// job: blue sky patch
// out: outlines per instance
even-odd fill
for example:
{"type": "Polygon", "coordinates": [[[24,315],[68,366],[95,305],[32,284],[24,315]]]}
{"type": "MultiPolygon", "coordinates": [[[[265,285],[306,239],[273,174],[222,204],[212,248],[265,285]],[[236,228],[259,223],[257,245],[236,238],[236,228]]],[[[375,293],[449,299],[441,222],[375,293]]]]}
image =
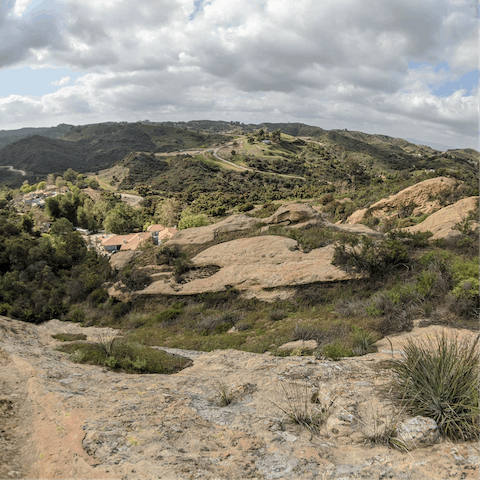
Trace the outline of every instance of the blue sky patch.
{"type": "Polygon", "coordinates": [[[204,0],[195,0],[194,3],[194,10],[191,15],[190,14],[189,21],[195,20],[194,19],[195,17],[200,10],[203,10],[203,6],[204,0]]]}
{"type": "Polygon", "coordinates": [[[73,85],[75,80],[84,73],[74,72],[67,68],[59,68],[33,69],[29,67],[23,67],[18,69],[13,68],[0,71],[0,96],[5,97],[12,95],[40,96],[45,94],[52,93],[62,87],[58,85],[49,85],[53,82],[59,82],[63,77],[71,76],[71,81],[66,85],[73,85]]]}
{"type": "Polygon", "coordinates": [[[479,74],[479,70],[473,70],[462,75],[458,80],[454,81],[448,81],[431,92],[437,96],[443,96],[441,97],[452,95],[456,91],[461,89],[465,89],[468,95],[472,94],[473,88],[478,88],[479,74]]]}

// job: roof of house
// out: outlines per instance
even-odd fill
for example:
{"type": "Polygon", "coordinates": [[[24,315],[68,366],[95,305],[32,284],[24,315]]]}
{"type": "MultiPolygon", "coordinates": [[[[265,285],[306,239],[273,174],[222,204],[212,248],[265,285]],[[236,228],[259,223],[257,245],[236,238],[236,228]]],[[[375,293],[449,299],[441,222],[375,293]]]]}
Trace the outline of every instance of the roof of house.
{"type": "Polygon", "coordinates": [[[169,238],[173,236],[177,231],[177,229],[173,227],[167,227],[169,228],[165,228],[163,231],[159,232],[158,239],[160,240],[165,238],[169,238]]]}
{"type": "Polygon", "coordinates": [[[155,225],[150,225],[147,229],[148,232],[158,232],[164,230],[166,227],[160,224],[153,224],[155,225]]]}
{"type": "Polygon", "coordinates": [[[134,238],[133,238],[129,241],[126,243],[122,244],[120,250],[135,250],[144,242],[150,238],[151,238],[151,234],[147,233],[148,232],[144,232],[142,233],[134,234],[134,238]]]}
{"type": "Polygon", "coordinates": [[[123,245],[123,244],[132,240],[136,234],[132,233],[133,234],[119,235],[115,235],[110,237],[103,240],[102,241],[102,245],[104,246],[108,246],[123,245]]]}

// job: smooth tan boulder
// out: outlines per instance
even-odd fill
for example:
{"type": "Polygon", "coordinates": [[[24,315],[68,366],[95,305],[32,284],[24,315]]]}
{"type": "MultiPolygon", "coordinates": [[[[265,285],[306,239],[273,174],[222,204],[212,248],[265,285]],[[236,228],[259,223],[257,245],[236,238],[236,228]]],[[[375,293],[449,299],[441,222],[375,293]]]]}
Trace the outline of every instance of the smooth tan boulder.
{"type": "Polygon", "coordinates": [[[134,259],[142,254],[139,250],[131,251],[120,251],[111,256],[109,262],[112,268],[118,271],[122,270],[126,266],[134,259]]]}
{"type": "Polygon", "coordinates": [[[272,216],[263,219],[263,223],[270,225],[276,225],[280,224],[297,226],[315,223],[316,224],[332,224],[324,219],[323,215],[316,211],[310,204],[290,204],[286,205],[282,205],[272,216]]]}
{"type": "Polygon", "coordinates": [[[461,182],[455,179],[446,177],[436,177],[416,184],[405,189],[394,195],[380,200],[366,209],[359,210],[353,213],[345,222],[349,224],[359,223],[363,221],[368,210],[373,217],[382,217],[395,215],[395,211],[412,203],[416,205],[412,213],[417,216],[424,214],[430,214],[442,207],[440,198],[444,192],[453,191],[461,182]]]}
{"type": "Polygon", "coordinates": [[[313,250],[307,254],[297,250],[298,245],[295,240],[279,236],[262,236],[235,240],[210,247],[192,259],[194,267],[203,267],[214,265],[221,267],[219,271],[213,275],[206,278],[197,278],[187,283],[179,284],[163,280],[156,281],[137,294],[146,294],[188,295],[226,290],[230,286],[242,291],[248,291],[309,284],[319,282],[334,282],[357,277],[337,268],[331,264],[335,248],[331,245],[313,250]]]}
{"type": "Polygon", "coordinates": [[[245,215],[233,215],[215,224],[202,227],[190,228],[179,231],[170,238],[169,243],[173,243],[181,245],[197,244],[204,244],[213,241],[216,235],[223,233],[239,231],[245,230],[253,227],[260,222],[258,219],[252,218],[245,215]]]}
{"type": "MultiPolygon", "coordinates": [[[[402,229],[412,233],[430,231],[434,234],[430,240],[452,238],[463,234],[455,229],[455,225],[461,222],[467,217],[469,212],[475,209],[478,203],[479,196],[465,198],[453,204],[439,210],[428,217],[422,222],[414,226],[409,227],[402,229]]],[[[469,227],[478,229],[479,225],[478,221],[473,221],[469,227]]]]}

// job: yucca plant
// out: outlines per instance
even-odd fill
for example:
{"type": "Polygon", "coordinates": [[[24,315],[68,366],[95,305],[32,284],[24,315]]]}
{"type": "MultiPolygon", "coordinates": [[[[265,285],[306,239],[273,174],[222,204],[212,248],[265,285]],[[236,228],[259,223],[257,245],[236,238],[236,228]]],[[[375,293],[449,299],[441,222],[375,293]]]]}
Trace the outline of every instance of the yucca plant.
{"type": "Polygon", "coordinates": [[[373,346],[379,338],[376,334],[370,331],[364,329],[360,327],[352,326],[352,331],[351,336],[353,344],[353,353],[360,355],[364,355],[370,353],[374,350],[373,346]]]}
{"type": "Polygon", "coordinates": [[[307,383],[301,384],[294,382],[284,383],[280,383],[284,395],[285,405],[278,405],[273,402],[272,403],[284,413],[291,422],[306,428],[316,434],[327,417],[328,408],[322,406],[316,395],[314,402],[307,383]]]}
{"type": "Polygon", "coordinates": [[[228,387],[223,383],[219,382],[216,386],[217,393],[218,395],[218,399],[220,406],[227,406],[231,404],[234,400],[234,395],[230,388],[228,387]]]}
{"type": "Polygon", "coordinates": [[[444,331],[441,335],[421,341],[408,340],[404,346],[404,358],[393,363],[393,370],[397,375],[392,387],[392,392],[397,401],[403,404],[410,413],[431,418],[435,420],[442,434],[454,440],[479,439],[479,336],[472,341],[461,341],[456,337],[449,338],[444,331]]]}

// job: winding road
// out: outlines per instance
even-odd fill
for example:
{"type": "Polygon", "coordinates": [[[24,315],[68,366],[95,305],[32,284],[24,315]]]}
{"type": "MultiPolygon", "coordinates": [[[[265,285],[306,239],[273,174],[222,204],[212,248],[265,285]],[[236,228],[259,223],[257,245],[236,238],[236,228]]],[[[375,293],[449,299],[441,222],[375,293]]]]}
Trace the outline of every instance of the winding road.
{"type": "Polygon", "coordinates": [[[156,156],[188,155],[195,155],[204,154],[209,152],[219,161],[224,164],[234,168],[238,170],[241,170],[259,173],[267,175],[274,175],[286,178],[290,178],[304,180],[306,179],[304,177],[300,176],[270,172],[263,171],[258,169],[237,164],[219,156],[219,151],[223,148],[234,145],[232,144],[226,144],[218,147],[212,150],[211,148],[205,149],[185,150],[170,152],[155,153],[156,156]]]}
{"type": "Polygon", "coordinates": [[[26,176],[26,172],[23,170],[14,169],[13,166],[0,166],[0,168],[5,168],[13,172],[17,172],[23,175],[24,176],[26,176]]]}
{"type": "Polygon", "coordinates": [[[243,170],[269,175],[273,175],[280,176],[286,178],[291,178],[305,180],[305,178],[301,176],[283,174],[272,172],[267,172],[253,168],[249,167],[244,167],[246,166],[236,164],[225,159],[219,156],[218,153],[221,148],[224,148],[224,146],[215,149],[212,153],[215,158],[227,164],[243,170]]]}

